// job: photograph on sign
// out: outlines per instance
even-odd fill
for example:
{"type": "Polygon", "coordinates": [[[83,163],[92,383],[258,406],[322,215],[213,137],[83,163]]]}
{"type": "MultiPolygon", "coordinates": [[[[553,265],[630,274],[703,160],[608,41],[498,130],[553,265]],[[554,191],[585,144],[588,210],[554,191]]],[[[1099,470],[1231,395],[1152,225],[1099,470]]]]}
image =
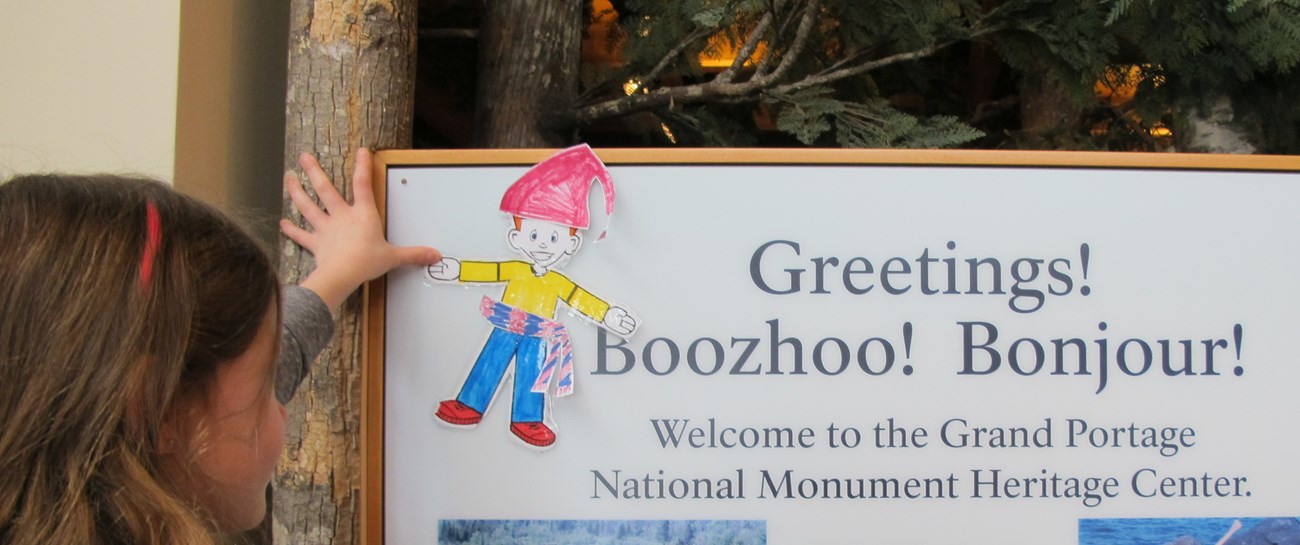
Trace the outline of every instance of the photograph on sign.
{"type": "Polygon", "coordinates": [[[443,151],[382,155],[387,237],[396,244],[437,246],[448,258],[432,267],[396,271],[371,289],[368,421],[368,522],[384,543],[527,543],[548,535],[554,542],[695,543],[726,535],[735,543],[933,542],[952,539],[1017,544],[1219,543],[1236,545],[1263,533],[1300,539],[1300,442],[1292,432],[1300,407],[1294,331],[1300,331],[1300,214],[1300,162],[1263,170],[1226,158],[1220,168],[1039,162],[1017,153],[1008,165],[885,161],[869,152],[810,156],[791,151],[749,162],[648,151],[607,152],[580,148],[482,156],[482,161],[443,151]]]}
{"type": "Polygon", "coordinates": [[[1300,519],[1293,517],[1271,518],[1180,518],[1158,519],[1131,518],[1109,519],[1081,519],[1079,525],[1079,545],[1128,545],[1176,543],[1180,545],[1192,545],[1199,542],[1204,545],[1249,544],[1279,544],[1295,542],[1300,533],[1300,519]]]}
{"type": "Polygon", "coordinates": [[[615,543],[627,545],[650,545],[664,543],[724,543],[732,545],[760,545],[766,542],[764,524],[760,521],[633,520],[444,520],[439,523],[438,544],[443,545],[474,545],[482,543],[545,543],[557,545],[584,545],[596,543],[615,543]]]}

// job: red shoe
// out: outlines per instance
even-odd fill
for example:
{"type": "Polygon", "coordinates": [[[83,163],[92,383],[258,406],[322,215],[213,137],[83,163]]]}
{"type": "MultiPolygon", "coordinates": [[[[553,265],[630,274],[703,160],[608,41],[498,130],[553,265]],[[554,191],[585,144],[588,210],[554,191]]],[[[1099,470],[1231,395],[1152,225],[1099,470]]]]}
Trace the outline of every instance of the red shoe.
{"type": "Polygon", "coordinates": [[[510,427],[510,431],[521,440],[531,445],[542,447],[547,447],[552,445],[556,439],[556,435],[549,427],[542,423],[538,422],[513,422],[510,427]]]}
{"type": "Polygon", "coordinates": [[[482,418],[482,413],[456,400],[447,400],[441,402],[435,416],[447,423],[456,426],[473,426],[478,424],[482,418]]]}

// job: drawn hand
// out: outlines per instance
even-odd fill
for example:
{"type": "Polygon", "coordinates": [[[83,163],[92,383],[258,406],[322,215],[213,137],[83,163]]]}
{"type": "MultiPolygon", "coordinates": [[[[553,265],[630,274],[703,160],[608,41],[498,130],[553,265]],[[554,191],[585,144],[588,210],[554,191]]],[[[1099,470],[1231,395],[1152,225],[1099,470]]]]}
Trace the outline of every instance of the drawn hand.
{"type": "Polygon", "coordinates": [[[446,257],[435,263],[428,266],[426,272],[433,280],[440,281],[454,281],[458,279],[460,275],[460,261],[454,258],[446,257]]]}
{"type": "Polygon", "coordinates": [[[603,325],[612,332],[624,337],[629,337],[635,330],[639,324],[636,318],[629,313],[625,308],[617,306],[611,306],[606,313],[603,321],[603,325]]]}
{"type": "Polygon", "coordinates": [[[438,250],[426,247],[396,247],[387,242],[375,202],[371,182],[371,155],[367,149],[358,149],[356,157],[355,168],[350,181],[355,203],[349,204],[335,188],[315,157],[306,153],[299,156],[299,163],[319,199],[319,206],[304,190],[302,182],[292,173],[287,173],[284,182],[285,188],[294,204],[309,225],[310,230],[298,226],[286,219],[281,220],[281,229],[286,236],[310,252],[315,257],[316,267],[300,284],[317,293],[333,312],[361,284],[400,266],[433,263],[442,258],[438,250]]]}

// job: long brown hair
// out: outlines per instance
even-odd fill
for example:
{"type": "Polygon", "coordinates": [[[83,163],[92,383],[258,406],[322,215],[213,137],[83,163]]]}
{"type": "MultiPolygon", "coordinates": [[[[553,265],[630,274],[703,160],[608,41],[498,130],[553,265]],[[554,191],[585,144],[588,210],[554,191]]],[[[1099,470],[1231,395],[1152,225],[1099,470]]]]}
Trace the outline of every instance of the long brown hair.
{"type": "Polygon", "coordinates": [[[222,214],[155,181],[123,177],[42,175],[15,178],[0,188],[0,545],[212,543],[213,525],[169,480],[159,478],[164,427],[207,387],[217,367],[246,351],[269,304],[278,300],[279,287],[270,259],[254,240],[222,214]]]}

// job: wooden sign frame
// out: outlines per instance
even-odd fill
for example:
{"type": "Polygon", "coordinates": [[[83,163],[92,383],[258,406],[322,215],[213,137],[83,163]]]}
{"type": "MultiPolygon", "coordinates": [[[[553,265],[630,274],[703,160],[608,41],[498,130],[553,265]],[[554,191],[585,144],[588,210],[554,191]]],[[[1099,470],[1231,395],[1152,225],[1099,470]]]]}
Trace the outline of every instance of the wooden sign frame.
{"type": "MultiPolygon", "coordinates": [[[[1182,171],[1233,171],[1300,172],[1300,157],[1280,156],[1239,156],[1187,154],[877,150],[696,149],[601,149],[596,152],[608,166],[635,165],[831,165],[1003,167],[1090,169],[1144,169],[1182,171]]],[[[363,370],[361,529],[363,542],[375,545],[384,544],[384,425],[386,308],[385,304],[386,280],[381,278],[366,284],[363,352],[365,356],[363,370]]],[[[389,169],[400,167],[470,165],[531,165],[551,155],[555,150],[460,150],[426,151],[396,150],[379,152],[375,157],[373,177],[376,199],[386,226],[388,205],[386,186],[389,169]]]]}

